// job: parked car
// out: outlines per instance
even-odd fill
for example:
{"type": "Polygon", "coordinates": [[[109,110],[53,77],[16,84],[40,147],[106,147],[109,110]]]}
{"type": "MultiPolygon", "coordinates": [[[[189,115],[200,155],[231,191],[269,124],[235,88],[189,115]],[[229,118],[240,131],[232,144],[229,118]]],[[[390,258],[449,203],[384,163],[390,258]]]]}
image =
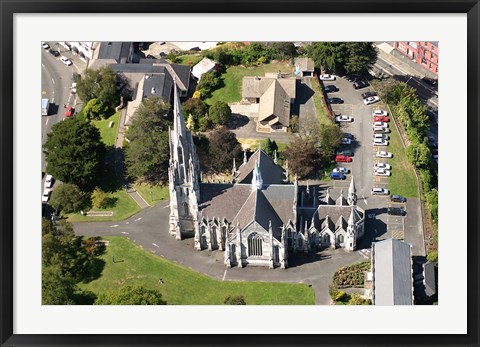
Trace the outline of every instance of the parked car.
{"type": "Polygon", "coordinates": [[[377,102],[381,99],[377,96],[371,96],[373,97],[369,97],[363,100],[365,105],[369,105],[377,102]]]}
{"type": "Polygon", "coordinates": [[[387,128],[389,127],[388,123],[383,122],[379,121],[374,121],[373,123],[373,127],[382,127],[387,128]]]}
{"type": "Polygon", "coordinates": [[[342,180],[346,179],[346,177],[343,173],[337,172],[333,172],[330,174],[330,178],[336,180],[342,180]]]}
{"type": "Polygon", "coordinates": [[[377,96],[377,93],[373,91],[370,91],[366,92],[362,94],[361,95],[362,98],[365,99],[370,97],[377,96]]]}
{"type": "Polygon", "coordinates": [[[404,197],[399,195],[391,195],[390,197],[390,201],[393,202],[397,202],[404,203],[408,200],[404,197]]]}
{"type": "Polygon", "coordinates": [[[375,110],[372,110],[372,116],[387,116],[388,114],[388,112],[384,110],[380,110],[379,109],[375,110]]]}
{"type": "Polygon", "coordinates": [[[42,48],[45,49],[49,49],[50,47],[48,43],[44,42],[42,42],[42,48]]]}
{"type": "Polygon", "coordinates": [[[379,133],[374,133],[373,136],[374,139],[381,139],[388,140],[390,139],[388,135],[379,133]]]}
{"type": "Polygon", "coordinates": [[[45,179],[44,188],[45,189],[49,188],[48,189],[52,188],[54,181],[53,177],[51,176],[53,175],[47,175],[45,179]]]}
{"type": "Polygon", "coordinates": [[[47,188],[48,189],[44,189],[42,196],[42,202],[47,203],[49,200],[51,193],[52,190],[47,188]]]}
{"type": "Polygon", "coordinates": [[[72,93],[75,94],[76,92],[77,83],[75,82],[73,82],[70,88],[72,93]]]}
{"type": "Polygon", "coordinates": [[[389,194],[389,190],[385,188],[375,187],[373,187],[371,193],[373,195],[387,195],[389,194]]]}
{"type": "Polygon", "coordinates": [[[374,175],[377,176],[390,176],[391,174],[392,173],[388,170],[382,169],[377,169],[374,171],[374,175]]]}
{"type": "Polygon", "coordinates": [[[373,118],[374,122],[389,122],[389,118],[386,116],[374,116],[373,118]]]}
{"type": "Polygon", "coordinates": [[[437,86],[438,82],[438,80],[433,78],[430,78],[425,76],[425,77],[422,78],[422,81],[432,86],[437,86]]]}
{"type": "Polygon", "coordinates": [[[67,117],[71,117],[73,113],[73,108],[70,106],[66,106],[65,112],[65,116],[67,117]]]}
{"type": "Polygon", "coordinates": [[[146,59],[158,59],[156,57],[150,54],[149,53],[146,57],[146,59]]]}
{"type": "Polygon", "coordinates": [[[350,145],[352,142],[352,140],[348,138],[342,138],[341,140],[341,144],[346,145],[350,145]]]}
{"type": "Polygon", "coordinates": [[[336,97],[332,98],[329,98],[327,99],[327,103],[332,104],[342,104],[345,102],[341,99],[336,97]]]}
{"type": "Polygon", "coordinates": [[[367,87],[369,85],[367,81],[363,80],[358,80],[360,81],[355,81],[353,84],[354,89],[361,89],[367,87]]]}
{"type": "Polygon", "coordinates": [[[389,152],[385,151],[379,151],[376,153],[376,157],[383,158],[392,158],[393,156],[393,154],[389,152]]]}
{"type": "Polygon", "coordinates": [[[335,121],[338,122],[351,122],[353,121],[353,117],[346,115],[339,115],[335,117],[335,121]]]}
{"type": "Polygon", "coordinates": [[[49,49],[49,54],[50,52],[53,56],[57,57],[60,56],[60,52],[56,50],[52,49],[49,49]]]}
{"type": "Polygon", "coordinates": [[[64,56],[61,56],[60,59],[62,62],[63,63],[68,66],[69,66],[73,64],[71,60],[64,56]]]}
{"type": "Polygon", "coordinates": [[[382,139],[373,139],[372,145],[373,144],[375,146],[388,146],[389,144],[390,143],[386,140],[382,139]]]}
{"type": "Polygon", "coordinates": [[[344,132],[342,136],[345,138],[351,139],[352,140],[354,139],[354,135],[353,135],[350,133],[348,133],[344,132]]]}
{"type": "Polygon", "coordinates": [[[335,167],[333,170],[333,172],[337,172],[341,173],[346,174],[350,173],[350,170],[348,168],[342,167],[335,167]]]}
{"type": "Polygon", "coordinates": [[[353,156],[354,154],[351,150],[347,149],[341,149],[343,150],[339,150],[335,153],[338,155],[340,155],[353,156]]]}
{"type": "Polygon", "coordinates": [[[335,159],[336,162],[351,162],[352,160],[352,158],[348,156],[342,155],[337,155],[335,159]]]}
{"type": "Polygon", "coordinates": [[[406,215],[406,211],[403,208],[399,207],[388,207],[387,212],[387,214],[392,215],[404,216],[406,215]]]}
{"type": "Polygon", "coordinates": [[[335,92],[339,90],[335,85],[327,85],[326,87],[325,85],[324,91],[327,93],[335,92]]]}
{"type": "Polygon", "coordinates": [[[320,76],[320,80],[327,81],[332,81],[336,80],[336,76],[335,75],[327,74],[323,74],[321,75],[320,76]]]}
{"type": "Polygon", "coordinates": [[[373,126],[373,129],[374,133],[389,133],[390,131],[390,129],[386,127],[380,126],[373,126]]]}
{"type": "Polygon", "coordinates": [[[380,163],[375,163],[374,166],[375,169],[382,169],[391,170],[391,166],[389,164],[382,162],[378,162],[380,163]]]}

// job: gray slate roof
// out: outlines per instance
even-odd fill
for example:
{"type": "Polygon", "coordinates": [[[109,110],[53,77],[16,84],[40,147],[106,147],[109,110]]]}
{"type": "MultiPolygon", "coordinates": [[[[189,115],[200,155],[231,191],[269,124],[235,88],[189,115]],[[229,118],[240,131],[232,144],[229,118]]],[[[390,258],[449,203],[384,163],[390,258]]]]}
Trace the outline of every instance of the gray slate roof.
{"type": "Polygon", "coordinates": [[[200,217],[211,218],[215,217],[226,218],[228,222],[232,222],[237,213],[239,212],[252,192],[250,184],[228,184],[206,183],[202,183],[200,186],[200,194],[201,200],[199,206],[200,217]]]}
{"type": "Polygon", "coordinates": [[[242,164],[238,169],[239,173],[237,177],[237,183],[251,183],[253,174],[252,173],[255,167],[255,163],[259,160],[259,167],[264,185],[277,184],[284,184],[283,180],[285,177],[283,168],[274,163],[273,159],[264,152],[263,150],[259,149],[250,157],[246,164],[242,164]]]}
{"type": "Polygon", "coordinates": [[[429,296],[435,295],[436,291],[436,279],[435,268],[435,264],[430,262],[426,262],[428,263],[423,264],[423,271],[425,290],[425,294],[429,296]]]}
{"type": "Polygon", "coordinates": [[[132,42],[101,42],[98,50],[99,50],[97,59],[112,59],[119,63],[124,59],[128,57],[130,49],[132,42]]]}
{"type": "Polygon", "coordinates": [[[296,95],[296,78],[279,78],[252,76],[245,76],[242,81],[242,98],[260,98],[264,94],[274,81],[278,81],[278,82],[285,91],[289,97],[289,98],[294,99],[296,95]]]}
{"type": "Polygon", "coordinates": [[[169,103],[173,85],[173,81],[169,74],[153,74],[151,75],[146,75],[143,86],[143,92],[142,99],[154,96],[160,96],[167,102],[169,103]]]}
{"type": "Polygon", "coordinates": [[[413,305],[413,295],[412,291],[413,285],[411,245],[396,239],[387,239],[372,244],[374,296],[374,305],[413,305]]]}

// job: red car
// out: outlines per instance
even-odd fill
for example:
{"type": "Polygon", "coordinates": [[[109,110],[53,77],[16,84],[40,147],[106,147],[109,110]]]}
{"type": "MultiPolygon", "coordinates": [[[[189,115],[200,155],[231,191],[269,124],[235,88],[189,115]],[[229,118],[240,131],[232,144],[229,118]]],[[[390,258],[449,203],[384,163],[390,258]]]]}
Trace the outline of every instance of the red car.
{"type": "Polygon", "coordinates": [[[71,106],[66,106],[65,115],[67,117],[71,117],[73,113],[73,110],[71,106]]]}
{"type": "Polygon", "coordinates": [[[374,116],[373,119],[375,123],[377,121],[382,122],[389,122],[389,118],[386,116],[374,116]]]}
{"type": "Polygon", "coordinates": [[[337,155],[335,161],[338,162],[351,162],[352,160],[350,156],[341,155],[337,155]]]}

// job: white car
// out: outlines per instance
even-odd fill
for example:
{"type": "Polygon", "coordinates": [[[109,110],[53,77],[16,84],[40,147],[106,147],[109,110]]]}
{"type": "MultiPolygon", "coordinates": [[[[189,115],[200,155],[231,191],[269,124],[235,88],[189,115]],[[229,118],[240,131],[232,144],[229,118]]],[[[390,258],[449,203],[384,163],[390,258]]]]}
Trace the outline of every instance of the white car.
{"type": "Polygon", "coordinates": [[[53,184],[53,180],[54,182],[52,175],[47,175],[45,181],[44,187],[45,189],[49,188],[48,189],[52,188],[53,184]]]}
{"type": "Polygon", "coordinates": [[[372,143],[375,146],[388,146],[389,144],[390,143],[386,140],[382,139],[374,139],[372,143]]]}
{"type": "Polygon", "coordinates": [[[384,134],[380,134],[376,133],[374,134],[373,135],[373,139],[381,139],[388,140],[390,139],[388,135],[384,134]]]}
{"type": "Polygon", "coordinates": [[[383,158],[391,158],[393,157],[392,153],[385,151],[379,151],[376,153],[376,157],[383,158]]]}
{"type": "Polygon", "coordinates": [[[389,133],[390,131],[390,129],[385,127],[379,126],[373,126],[373,129],[374,133],[389,133]]]}
{"type": "Polygon", "coordinates": [[[340,116],[336,116],[335,119],[336,122],[351,122],[353,121],[353,117],[346,115],[338,115],[340,116]]]}
{"type": "Polygon", "coordinates": [[[42,43],[42,48],[47,49],[51,48],[50,47],[48,44],[49,43],[43,42],[42,43]]]}
{"type": "Polygon", "coordinates": [[[372,195],[387,195],[389,194],[389,190],[385,188],[375,187],[371,190],[372,195]]]}
{"type": "Polygon", "coordinates": [[[75,82],[73,82],[70,88],[72,93],[75,94],[76,92],[77,83],[75,82]]]}
{"type": "Polygon", "coordinates": [[[350,170],[344,167],[337,167],[333,169],[333,172],[338,173],[348,174],[350,171],[350,170]]]}
{"type": "Polygon", "coordinates": [[[71,61],[71,60],[64,56],[61,56],[60,59],[65,65],[69,66],[73,64],[71,61]]]}
{"type": "Polygon", "coordinates": [[[388,123],[384,122],[375,121],[377,122],[373,122],[373,127],[380,127],[387,128],[389,127],[388,123]]]}
{"type": "Polygon", "coordinates": [[[371,96],[373,97],[369,97],[363,100],[364,104],[367,105],[369,105],[377,102],[381,99],[377,96],[371,96]]]}
{"type": "Polygon", "coordinates": [[[387,116],[388,114],[388,112],[384,110],[373,110],[372,112],[372,116],[387,116]]]}
{"type": "Polygon", "coordinates": [[[352,140],[348,138],[342,138],[341,140],[341,144],[348,145],[352,143],[352,140]]]}
{"type": "Polygon", "coordinates": [[[336,76],[334,75],[327,74],[323,74],[321,75],[320,76],[320,80],[327,81],[332,81],[336,80],[336,76]]]}
{"type": "Polygon", "coordinates": [[[391,174],[389,170],[381,169],[376,169],[374,173],[376,177],[377,176],[390,176],[391,174]]]}
{"type": "Polygon", "coordinates": [[[47,188],[48,189],[44,189],[42,196],[42,202],[47,203],[49,201],[50,195],[52,190],[47,188]]]}
{"type": "Polygon", "coordinates": [[[380,163],[376,163],[374,166],[375,169],[380,169],[391,170],[391,166],[389,164],[382,162],[378,162],[380,163]]]}

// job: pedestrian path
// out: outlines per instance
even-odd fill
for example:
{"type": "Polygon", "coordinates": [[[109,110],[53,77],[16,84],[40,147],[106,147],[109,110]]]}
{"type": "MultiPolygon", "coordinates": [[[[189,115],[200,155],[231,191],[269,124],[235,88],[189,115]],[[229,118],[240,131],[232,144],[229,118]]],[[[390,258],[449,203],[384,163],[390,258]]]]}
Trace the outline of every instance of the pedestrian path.
{"type": "Polygon", "coordinates": [[[129,189],[127,189],[127,193],[133,198],[142,209],[146,208],[151,206],[143,198],[135,189],[131,188],[129,189]]]}

